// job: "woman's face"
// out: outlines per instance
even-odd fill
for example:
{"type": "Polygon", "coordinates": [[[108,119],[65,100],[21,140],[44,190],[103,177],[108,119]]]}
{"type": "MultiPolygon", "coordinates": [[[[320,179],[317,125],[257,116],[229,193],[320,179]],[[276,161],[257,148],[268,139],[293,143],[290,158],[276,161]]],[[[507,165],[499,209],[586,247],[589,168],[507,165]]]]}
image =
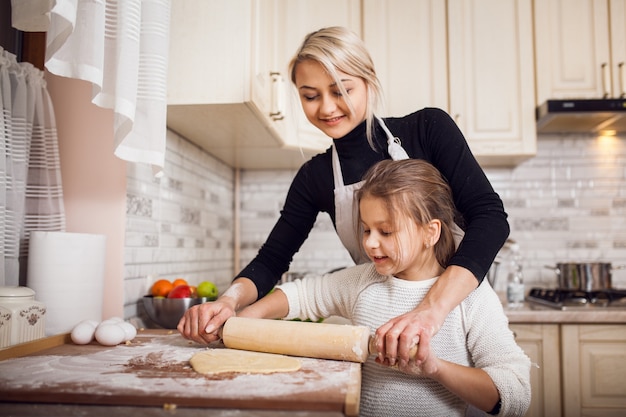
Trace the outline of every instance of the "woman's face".
{"type": "Polygon", "coordinates": [[[295,82],[304,112],[308,120],[330,138],[340,138],[344,136],[365,120],[367,97],[366,83],[361,78],[348,75],[340,71],[338,73],[342,83],[348,94],[355,111],[353,115],[334,81],[321,64],[313,60],[306,60],[297,64],[295,71],[295,82]]]}
{"type": "Polygon", "coordinates": [[[383,201],[379,198],[364,196],[360,201],[359,206],[361,222],[363,229],[363,246],[369,258],[373,262],[378,273],[382,275],[392,275],[402,279],[411,280],[419,280],[432,278],[440,273],[440,268],[434,255],[433,244],[438,237],[438,220],[435,220],[434,228],[419,226],[411,219],[401,218],[399,222],[394,223],[383,201]]]}

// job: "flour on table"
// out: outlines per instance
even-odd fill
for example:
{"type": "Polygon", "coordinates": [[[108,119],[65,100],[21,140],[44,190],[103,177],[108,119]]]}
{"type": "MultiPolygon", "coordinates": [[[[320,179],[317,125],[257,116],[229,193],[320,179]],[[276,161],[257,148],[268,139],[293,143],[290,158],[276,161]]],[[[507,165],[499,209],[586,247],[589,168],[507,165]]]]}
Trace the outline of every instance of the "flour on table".
{"type": "Polygon", "coordinates": [[[227,348],[223,349],[219,348],[217,349],[210,349],[197,353],[190,358],[190,363],[195,371],[202,374],[239,373],[251,373],[264,374],[280,372],[293,372],[298,371],[301,367],[301,363],[299,359],[283,355],[266,353],[254,352],[227,348]]]}

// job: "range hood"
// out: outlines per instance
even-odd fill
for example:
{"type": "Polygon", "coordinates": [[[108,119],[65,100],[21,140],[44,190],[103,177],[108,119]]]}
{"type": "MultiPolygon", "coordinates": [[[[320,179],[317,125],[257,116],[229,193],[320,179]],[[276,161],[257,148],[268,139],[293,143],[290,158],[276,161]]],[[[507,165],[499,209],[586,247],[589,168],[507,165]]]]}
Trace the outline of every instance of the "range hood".
{"type": "Polygon", "coordinates": [[[562,99],[558,100],[548,100],[537,108],[537,133],[576,133],[613,134],[626,131],[626,99],[562,99]]]}

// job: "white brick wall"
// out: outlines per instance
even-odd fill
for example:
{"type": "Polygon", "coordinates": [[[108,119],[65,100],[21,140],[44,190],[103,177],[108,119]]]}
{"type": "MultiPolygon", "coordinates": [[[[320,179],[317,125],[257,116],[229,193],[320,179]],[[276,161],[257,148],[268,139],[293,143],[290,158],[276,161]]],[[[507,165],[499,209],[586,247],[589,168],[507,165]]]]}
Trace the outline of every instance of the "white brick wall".
{"type": "Polygon", "coordinates": [[[125,262],[125,317],[143,316],[141,298],[148,293],[151,283],[161,277],[171,279],[182,277],[192,284],[207,280],[215,282],[221,292],[226,289],[233,277],[233,231],[234,173],[232,169],[172,132],[168,130],[166,159],[163,176],[156,179],[147,165],[128,164],[127,185],[127,216],[125,262]]]}

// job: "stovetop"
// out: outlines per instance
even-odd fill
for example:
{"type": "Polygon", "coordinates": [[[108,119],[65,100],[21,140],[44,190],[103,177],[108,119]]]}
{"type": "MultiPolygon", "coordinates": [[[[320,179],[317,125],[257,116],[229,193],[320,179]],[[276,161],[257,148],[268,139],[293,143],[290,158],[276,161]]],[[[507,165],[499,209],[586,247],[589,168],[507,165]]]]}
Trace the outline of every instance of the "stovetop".
{"type": "Polygon", "coordinates": [[[532,288],[525,299],[532,305],[533,304],[563,310],[574,310],[604,308],[615,308],[626,309],[626,290],[612,289],[592,291],[586,291],[563,289],[552,289],[532,288]]]}

